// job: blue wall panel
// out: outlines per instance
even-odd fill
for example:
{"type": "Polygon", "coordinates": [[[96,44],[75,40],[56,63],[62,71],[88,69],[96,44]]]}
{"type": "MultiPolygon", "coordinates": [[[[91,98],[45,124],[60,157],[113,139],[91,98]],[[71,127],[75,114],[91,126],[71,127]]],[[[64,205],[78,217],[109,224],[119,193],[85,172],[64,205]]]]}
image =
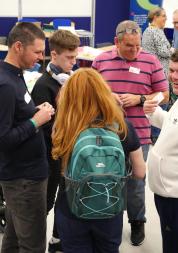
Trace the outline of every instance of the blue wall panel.
{"type": "Polygon", "coordinates": [[[96,0],[96,19],[95,32],[96,36],[95,39],[95,43],[109,42],[113,43],[113,39],[115,35],[115,32],[117,24],[122,21],[129,18],[129,10],[130,0],[96,0]]]}
{"type": "Polygon", "coordinates": [[[4,17],[0,17],[0,36],[7,36],[7,35],[11,29],[17,21],[17,18],[4,17]]]}

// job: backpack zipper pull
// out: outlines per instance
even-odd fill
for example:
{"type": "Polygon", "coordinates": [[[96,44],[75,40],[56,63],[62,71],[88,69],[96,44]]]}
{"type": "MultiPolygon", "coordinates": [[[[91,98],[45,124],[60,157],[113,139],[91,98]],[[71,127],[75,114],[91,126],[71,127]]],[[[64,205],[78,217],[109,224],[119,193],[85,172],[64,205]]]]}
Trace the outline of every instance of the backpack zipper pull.
{"type": "Polygon", "coordinates": [[[101,136],[96,136],[96,145],[101,146],[103,142],[103,140],[101,136]]]}

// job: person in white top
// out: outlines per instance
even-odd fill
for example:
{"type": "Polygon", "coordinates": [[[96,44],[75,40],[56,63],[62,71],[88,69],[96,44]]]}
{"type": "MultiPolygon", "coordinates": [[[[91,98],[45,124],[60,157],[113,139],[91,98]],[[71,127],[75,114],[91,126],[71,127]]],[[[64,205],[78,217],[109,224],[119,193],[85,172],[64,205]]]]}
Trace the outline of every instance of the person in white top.
{"type": "MultiPolygon", "coordinates": [[[[158,106],[158,102],[156,98],[154,99],[145,101],[144,106],[144,111],[149,119],[151,124],[157,127],[161,127],[161,132],[159,136],[157,141],[149,153],[148,159],[149,183],[151,189],[155,194],[155,203],[160,219],[161,229],[163,244],[163,253],[178,253],[178,244],[177,240],[178,230],[178,99],[173,105],[169,112],[164,111],[158,106]]],[[[178,96],[178,48],[172,55],[170,60],[169,67],[169,77],[173,88],[173,92],[178,96]]]]}

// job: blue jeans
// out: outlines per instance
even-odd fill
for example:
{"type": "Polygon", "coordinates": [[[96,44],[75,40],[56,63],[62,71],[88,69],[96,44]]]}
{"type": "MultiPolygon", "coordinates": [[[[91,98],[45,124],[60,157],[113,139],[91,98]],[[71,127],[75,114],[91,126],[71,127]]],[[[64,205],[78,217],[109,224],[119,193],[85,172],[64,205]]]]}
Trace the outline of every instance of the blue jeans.
{"type": "MultiPolygon", "coordinates": [[[[128,180],[127,187],[127,211],[129,222],[135,221],[139,221],[146,222],[145,213],[145,178],[143,179],[137,179],[131,178],[128,180]]],[[[143,156],[145,161],[146,161],[148,153],[149,148],[149,144],[144,144],[146,145],[142,145],[143,156]]]]}
{"type": "Polygon", "coordinates": [[[94,220],[84,220],[68,217],[60,210],[59,204],[56,209],[56,221],[58,229],[58,233],[61,240],[63,249],[65,253],[119,253],[118,249],[121,242],[122,237],[123,219],[123,212],[113,218],[108,219],[94,220]]]}

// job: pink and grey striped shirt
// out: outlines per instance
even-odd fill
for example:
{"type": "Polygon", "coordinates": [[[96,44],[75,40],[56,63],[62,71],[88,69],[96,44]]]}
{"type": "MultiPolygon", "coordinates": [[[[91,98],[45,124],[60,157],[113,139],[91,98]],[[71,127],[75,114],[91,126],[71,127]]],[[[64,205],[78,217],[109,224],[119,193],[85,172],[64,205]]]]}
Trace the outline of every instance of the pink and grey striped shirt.
{"type": "MultiPolygon", "coordinates": [[[[140,52],[135,60],[131,61],[121,58],[118,54],[117,48],[113,46],[113,50],[105,52],[96,57],[92,65],[92,67],[102,74],[102,75],[109,85],[114,93],[121,94],[128,93],[138,95],[148,95],[157,92],[164,91],[168,90],[168,82],[165,78],[162,66],[158,59],[153,55],[144,51],[140,52]],[[128,70],[132,67],[140,71],[138,73],[134,73],[128,70]]],[[[149,122],[144,113],[141,105],[135,105],[137,106],[129,107],[125,108],[126,116],[133,124],[135,128],[140,139],[141,144],[147,144],[151,143],[150,134],[150,126],[149,122]]]]}

